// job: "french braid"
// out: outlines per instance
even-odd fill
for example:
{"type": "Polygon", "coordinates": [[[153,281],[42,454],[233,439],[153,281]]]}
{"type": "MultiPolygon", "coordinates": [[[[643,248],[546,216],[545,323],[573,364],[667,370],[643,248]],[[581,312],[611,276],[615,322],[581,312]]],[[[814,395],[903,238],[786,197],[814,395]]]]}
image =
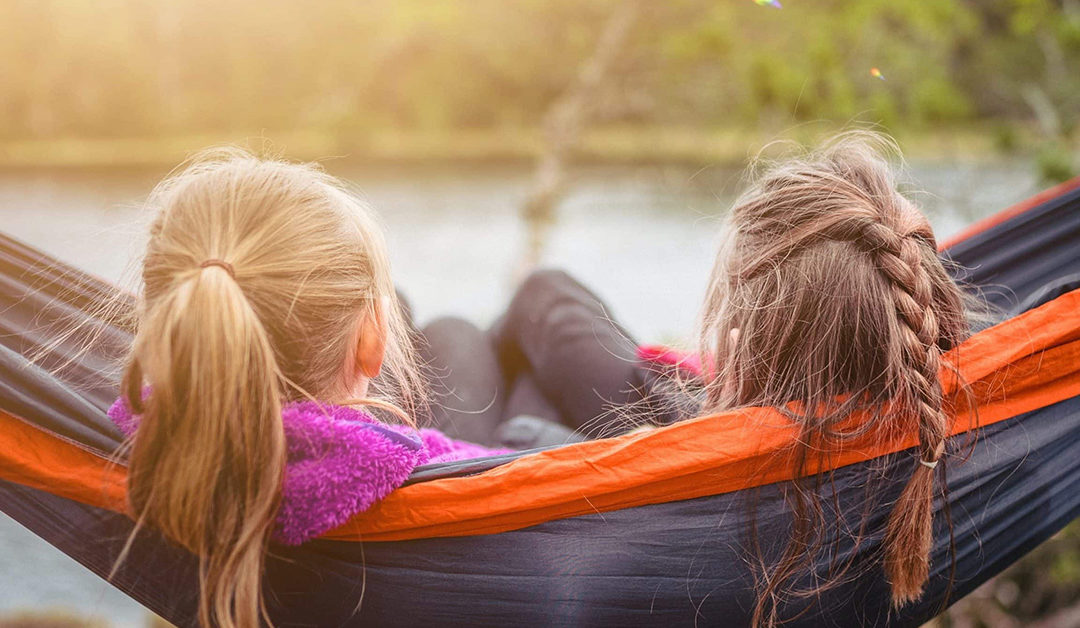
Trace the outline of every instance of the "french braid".
{"type": "MultiPolygon", "coordinates": [[[[849,241],[872,256],[876,267],[889,284],[891,301],[895,309],[895,325],[890,325],[893,337],[887,340],[896,370],[893,383],[895,399],[915,419],[919,440],[920,460],[889,516],[884,545],[886,574],[891,586],[893,604],[898,607],[919,598],[928,579],[932,532],[934,485],[934,470],[943,452],[949,422],[943,409],[943,394],[940,376],[942,357],[938,316],[935,306],[932,277],[922,261],[936,249],[931,229],[901,196],[893,194],[890,198],[898,207],[887,202],[877,221],[866,220],[865,207],[854,211],[855,221],[838,220],[834,229],[825,229],[822,236],[849,241]]],[[[855,188],[852,197],[864,196],[855,188]]]]}
{"type": "MultiPolygon", "coordinates": [[[[771,406],[800,424],[800,436],[791,451],[795,465],[792,542],[760,579],[754,617],[755,625],[779,624],[787,600],[813,596],[843,580],[848,563],[830,565],[831,575],[805,590],[798,584],[820,553],[831,526],[823,516],[818,489],[832,480],[812,477],[807,460],[830,457],[845,442],[864,437],[890,439],[918,434],[918,462],[895,503],[879,505],[890,508],[883,541],[883,565],[894,607],[919,599],[928,580],[934,512],[935,468],[943,453],[949,424],[939,369],[952,366],[943,355],[970,334],[962,294],[938,260],[933,233],[924,216],[897,191],[895,178],[882,153],[896,150],[888,140],[870,133],[845,134],[816,153],[779,163],[765,171],[731,211],[730,242],[714,269],[703,315],[702,348],[716,356],[706,388],[705,413],[746,406],[771,406]]],[[[878,510],[879,493],[867,488],[865,517],[878,510]]]]}
{"type": "Polygon", "coordinates": [[[897,607],[919,598],[928,579],[932,532],[934,485],[934,469],[943,452],[949,423],[943,408],[943,396],[940,374],[942,355],[938,317],[933,300],[933,287],[930,275],[923,263],[927,247],[931,252],[936,248],[929,228],[897,230],[883,223],[869,224],[858,242],[871,250],[878,269],[889,282],[896,320],[890,349],[901,359],[891,361],[900,367],[897,380],[898,402],[917,419],[920,460],[889,516],[884,543],[884,568],[891,587],[893,603],[897,607]]]}

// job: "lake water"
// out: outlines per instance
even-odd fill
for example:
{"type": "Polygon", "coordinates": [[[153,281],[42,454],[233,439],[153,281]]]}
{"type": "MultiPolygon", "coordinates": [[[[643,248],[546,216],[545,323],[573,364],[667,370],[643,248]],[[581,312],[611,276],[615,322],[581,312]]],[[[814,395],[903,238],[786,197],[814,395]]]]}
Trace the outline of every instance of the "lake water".
{"type": "MultiPolygon", "coordinates": [[[[567,269],[605,298],[613,314],[641,341],[659,341],[690,337],[719,236],[718,222],[741,187],[740,173],[725,168],[642,167],[586,168],[578,171],[562,204],[542,264],[567,269]]],[[[529,188],[531,170],[524,166],[374,168],[330,162],[329,171],[354,183],[380,215],[386,228],[394,275],[421,322],[443,314],[457,314],[486,325],[498,315],[512,292],[526,233],[516,211],[529,188]]],[[[147,218],[139,205],[161,172],[0,171],[0,230],[110,280],[119,282],[133,275],[131,261],[141,247],[147,218]]],[[[143,625],[146,616],[141,607],[9,519],[0,514],[0,619],[20,609],[54,608],[108,619],[115,626],[143,625]]],[[[914,197],[929,215],[940,240],[975,221],[1039,191],[1030,165],[1010,161],[977,164],[914,163],[909,174],[923,192],[914,197]]]]}

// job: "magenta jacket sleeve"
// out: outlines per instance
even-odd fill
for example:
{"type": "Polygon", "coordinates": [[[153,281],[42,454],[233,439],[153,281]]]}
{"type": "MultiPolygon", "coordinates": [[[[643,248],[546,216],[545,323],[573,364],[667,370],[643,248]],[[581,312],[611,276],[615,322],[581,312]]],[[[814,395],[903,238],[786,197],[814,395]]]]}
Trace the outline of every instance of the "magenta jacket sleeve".
{"type": "MultiPolygon", "coordinates": [[[[456,441],[433,429],[416,430],[407,426],[383,424],[366,412],[356,408],[311,402],[299,402],[286,405],[282,413],[287,449],[287,461],[281,503],[273,536],[275,541],[289,545],[300,544],[344,523],[355,514],[366,510],[403,484],[415,467],[422,464],[466,459],[509,452],[504,449],[491,449],[462,441],[456,441]]],[[[110,418],[129,438],[135,434],[139,420],[122,397],[107,411],[110,418]]]]}

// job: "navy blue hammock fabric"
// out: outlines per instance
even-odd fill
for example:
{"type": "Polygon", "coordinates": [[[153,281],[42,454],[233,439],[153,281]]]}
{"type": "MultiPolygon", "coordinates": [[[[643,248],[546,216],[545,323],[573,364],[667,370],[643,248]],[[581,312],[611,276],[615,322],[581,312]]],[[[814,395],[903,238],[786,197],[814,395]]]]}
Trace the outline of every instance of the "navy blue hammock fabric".
{"type": "MultiPolygon", "coordinates": [[[[479,625],[747,625],[754,600],[753,572],[747,567],[747,523],[753,502],[759,539],[785,539],[791,518],[783,493],[786,484],[558,519],[520,529],[489,534],[379,542],[314,541],[298,547],[272,547],[266,575],[267,602],[277,626],[402,625],[474,626],[479,625]]],[[[850,561],[852,577],[816,597],[787,600],[780,612],[794,626],[918,626],[1031,550],[1080,515],[1080,398],[1073,398],[979,429],[969,443],[969,457],[948,467],[947,480],[953,535],[938,516],[929,585],[922,600],[898,610],[891,609],[888,586],[877,563],[880,547],[877,536],[857,546],[838,535],[818,566],[824,575],[831,560],[850,561]]],[[[116,361],[132,339],[128,318],[95,315],[102,300],[116,297],[115,288],[8,237],[0,235],[0,409],[72,443],[102,454],[112,454],[122,438],[103,413],[118,391],[116,361]],[[58,336],[56,330],[71,321],[91,318],[97,338],[89,351],[80,351],[84,338],[58,336]]],[[[1007,315],[1026,310],[1080,286],[1080,180],[950,246],[942,255],[958,264],[957,277],[978,288],[1007,315]]],[[[133,527],[127,516],[60,497],[47,491],[0,480],[0,510],[103,578],[109,574],[133,527]]],[[[111,583],[178,627],[197,625],[197,559],[152,531],[141,532],[111,583]]],[[[826,517],[859,523],[870,464],[881,477],[882,504],[894,500],[912,467],[908,457],[843,466],[832,474],[837,499],[826,504],[826,517]]],[[[420,467],[409,481],[415,483],[486,471],[524,454],[420,467]]],[[[869,530],[880,529],[888,509],[868,514],[869,530]]]]}

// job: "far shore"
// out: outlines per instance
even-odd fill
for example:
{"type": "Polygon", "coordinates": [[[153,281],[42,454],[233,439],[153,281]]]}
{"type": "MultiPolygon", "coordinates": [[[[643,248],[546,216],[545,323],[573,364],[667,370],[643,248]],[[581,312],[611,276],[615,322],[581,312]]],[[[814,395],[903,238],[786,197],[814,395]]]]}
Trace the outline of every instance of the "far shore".
{"type": "MultiPolygon", "coordinates": [[[[230,144],[295,159],[331,162],[340,160],[380,163],[455,163],[532,162],[543,149],[543,135],[536,129],[501,128],[426,132],[390,129],[345,133],[310,131],[262,131],[103,138],[69,137],[0,140],[0,168],[165,168],[173,166],[204,147],[230,144]]],[[[836,129],[824,124],[804,124],[771,134],[746,128],[713,128],[606,126],[590,128],[572,154],[578,163],[720,165],[741,167],[763,147],[780,139],[809,145],[836,129]]],[[[973,125],[954,128],[925,128],[893,131],[907,158],[923,161],[958,161],[975,162],[1007,157],[1011,153],[1022,155],[1037,142],[1036,133],[1022,126],[1004,128],[1000,125],[973,125]]]]}

